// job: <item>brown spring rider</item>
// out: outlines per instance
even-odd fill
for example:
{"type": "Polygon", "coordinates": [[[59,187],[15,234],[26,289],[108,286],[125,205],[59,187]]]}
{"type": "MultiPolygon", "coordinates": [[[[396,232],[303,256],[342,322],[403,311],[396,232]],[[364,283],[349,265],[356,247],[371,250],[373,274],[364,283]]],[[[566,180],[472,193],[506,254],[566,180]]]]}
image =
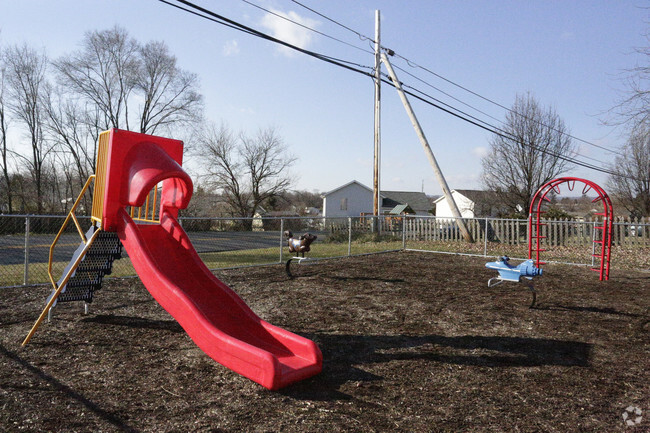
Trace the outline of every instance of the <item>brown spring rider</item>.
{"type": "Polygon", "coordinates": [[[305,258],[304,254],[310,251],[310,245],[313,241],[317,239],[317,236],[309,233],[306,233],[297,238],[294,238],[293,233],[288,230],[284,232],[285,239],[286,237],[289,248],[289,251],[295,254],[295,256],[289,259],[286,263],[285,269],[287,274],[289,278],[293,278],[290,269],[290,264],[293,259],[296,259],[300,261],[305,258]]]}

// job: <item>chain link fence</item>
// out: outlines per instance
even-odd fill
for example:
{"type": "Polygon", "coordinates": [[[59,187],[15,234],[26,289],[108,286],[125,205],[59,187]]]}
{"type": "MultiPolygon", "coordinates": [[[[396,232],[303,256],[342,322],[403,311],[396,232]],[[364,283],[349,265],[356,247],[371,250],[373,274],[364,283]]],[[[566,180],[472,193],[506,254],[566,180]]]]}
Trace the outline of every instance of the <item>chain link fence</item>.
{"type": "MultiPolygon", "coordinates": [[[[507,255],[513,258],[527,258],[528,233],[527,220],[484,218],[463,219],[473,239],[471,243],[463,238],[454,219],[418,216],[374,217],[373,216],[332,218],[310,217],[257,218],[179,218],[181,223],[203,261],[212,270],[235,267],[265,265],[282,263],[291,257],[283,232],[290,231],[297,236],[307,232],[318,235],[307,256],[313,260],[403,250],[495,257],[507,255]]],[[[0,287],[7,287],[49,283],[48,264],[51,244],[64,221],[63,216],[0,215],[0,287]]],[[[594,266],[593,255],[596,221],[546,221],[543,260],[594,266]]],[[[650,224],[641,220],[633,221],[618,220],[614,224],[611,268],[623,267],[650,271],[650,224]]],[[[81,241],[74,224],[69,224],[53,252],[52,276],[57,281],[81,241]]],[[[123,258],[114,262],[112,277],[134,276],[135,272],[125,252],[123,258]]],[[[78,217],[84,231],[90,224],[89,218],[78,217]]]]}

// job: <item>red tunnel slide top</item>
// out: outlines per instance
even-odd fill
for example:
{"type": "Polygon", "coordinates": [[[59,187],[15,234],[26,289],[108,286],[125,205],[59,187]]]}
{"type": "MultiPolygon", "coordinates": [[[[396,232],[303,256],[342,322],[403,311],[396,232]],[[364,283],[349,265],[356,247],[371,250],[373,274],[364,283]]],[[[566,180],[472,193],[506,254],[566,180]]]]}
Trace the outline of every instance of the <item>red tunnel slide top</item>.
{"type": "Polygon", "coordinates": [[[275,390],[317,374],[322,370],[322,354],[317,345],[312,341],[266,322],[258,317],[235,292],[212,274],[199,257],[186,233],[177,221],[178,210],[188,206],[193,190],[192,180],[181,167],[183,143],[179,141],[120,130],[111,129],[105,173],[101,173],[98,163],[98,176],[105,176],[104,205],[102,214],[104,231],[116,231],[138,275],[150,293],[179,323],[196,344],[215,361],[271,390],[275,390]],[[126,211],[126,206],[142,206],[149,192],[161,181],[163,182],[159,212],[160,224],[136,224],[126,211]]]}

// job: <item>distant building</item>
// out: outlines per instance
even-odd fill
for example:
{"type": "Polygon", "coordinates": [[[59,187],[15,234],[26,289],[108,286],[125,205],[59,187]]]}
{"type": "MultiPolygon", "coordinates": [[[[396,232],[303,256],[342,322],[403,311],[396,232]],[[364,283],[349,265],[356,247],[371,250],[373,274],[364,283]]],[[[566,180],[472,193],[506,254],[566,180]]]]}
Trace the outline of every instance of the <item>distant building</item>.
{"type": "MultiPolygon", "coordinates": [[[[373,210],[373,190],[355,180],[323,194],[323,217],[344,217],[359,216],[363,214],[372,214],[373,210]]],[[[381,198],[382,200],[380,214],[388,214],[394,210],[399,210],[398,214],[408,209],[409,213],[420,215],[430,215],[430,211],[432,207],[431,203],[426,195],[421,192],[391,191],[381,191],[381,198]]]]}
{"type": "Polygon", "coordinates": [[[364,213],[372,213],[373,209],[373,191],[366,186],[355,180],[323,194],[322,193],[323,203],[323,217],[339,217],[358,216],[364,213]]]}
{"type": "MultiPolygon", "coordinates": [[[[458,190],[452,190],[452,195],[463,218],[492,217],[497,216],[505,210],[500,204],[496,193],[491,191],[469,190],[460,189],[458,190]]],[[[435,210],[435,215],[439,217],[454,217],[444,195],[434,200],[435,210]]]]}

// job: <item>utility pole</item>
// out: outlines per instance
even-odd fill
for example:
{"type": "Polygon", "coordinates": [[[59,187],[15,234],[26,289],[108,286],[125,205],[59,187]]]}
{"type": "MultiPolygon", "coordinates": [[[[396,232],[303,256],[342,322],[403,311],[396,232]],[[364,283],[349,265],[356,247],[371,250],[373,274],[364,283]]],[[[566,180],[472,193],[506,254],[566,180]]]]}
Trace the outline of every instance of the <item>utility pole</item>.
{"type": "Polygon", "coordinates": [[[473,242],[472,237],[467,228],[451,192],[428,142],[428,141],[410,104],[388,58],[384,52],[381,55],[382,60],[386,65],[389,75],[397,91],[423,147],[443,192],[461,233],[467,242],[473,242]]]}
{"type": "Polygon", "coordinates": [[[378,234],[380,225],[379,218],[381,205],[380,196],[380,175],[381,153],[380,115],[381,95],[381,56],[380,33],[380,10],[375,10],[375,42],[374,46],[375,50],[374,103],[374,160],[373,183],[373,215],[376,217],[375,222],[378,234]]]}

